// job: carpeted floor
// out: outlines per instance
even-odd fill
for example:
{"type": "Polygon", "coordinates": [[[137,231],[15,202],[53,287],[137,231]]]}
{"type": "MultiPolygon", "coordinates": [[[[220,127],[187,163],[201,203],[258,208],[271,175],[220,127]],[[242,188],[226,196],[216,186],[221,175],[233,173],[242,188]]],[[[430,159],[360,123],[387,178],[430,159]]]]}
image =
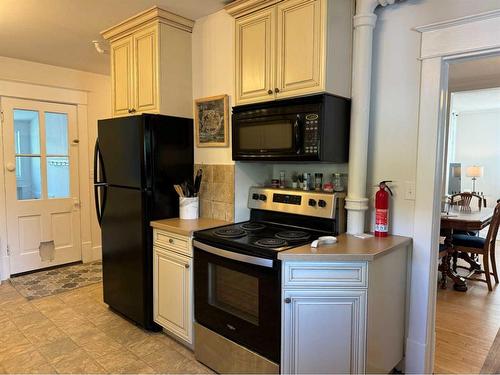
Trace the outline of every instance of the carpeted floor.
{"type": "Polygon", "coordinates": [[[86,263],[52,269],[15,277],[11,278],[10,282],[20,294],[29,300],[53,295],[96,283],[102,282],[102,264],[100,260],[96,262],[86,263]]]}

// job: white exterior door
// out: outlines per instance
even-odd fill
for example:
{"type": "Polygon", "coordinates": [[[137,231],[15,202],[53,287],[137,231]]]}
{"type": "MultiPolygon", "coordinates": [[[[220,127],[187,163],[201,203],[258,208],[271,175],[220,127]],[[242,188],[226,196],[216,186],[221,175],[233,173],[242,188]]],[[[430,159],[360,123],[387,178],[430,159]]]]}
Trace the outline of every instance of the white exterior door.
{"type": "Polygon", "coordinates": [[[80,219],[80,209],[78,175],[78,149],[76,107],[71,105],[59,104],[8,98],[2,98],[2,107],[4,114],[3,139],[7,222],[7,238],[10,257],[10,273],[14,274],[47,267],[81,260],[80,219]]]}

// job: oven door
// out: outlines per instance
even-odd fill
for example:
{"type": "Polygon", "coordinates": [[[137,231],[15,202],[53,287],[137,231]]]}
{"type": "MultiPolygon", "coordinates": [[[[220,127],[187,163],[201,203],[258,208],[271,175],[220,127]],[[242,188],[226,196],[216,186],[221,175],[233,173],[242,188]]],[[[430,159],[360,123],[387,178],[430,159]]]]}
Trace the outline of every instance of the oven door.
{"type": "Polygon", "coordinates": [[[297,160],[301,159],[305,156],[303,148],[304,129],[302,115],[296,114],[282,114],[251,118],[241,118],[237,115],[233,116],[233,160],[253,160],[257,159],[274,160],[297,160]]]}
{"type": "Polygon", "coordinates": [[[214,247],[195,240],[193,244],[194,248],[194,282],[195,318],[198,323],[215,332],[267,358],[276,363],[280,362],[280,300],[281,296],[280,279],[280,261],[248,256],[214,247]]]}

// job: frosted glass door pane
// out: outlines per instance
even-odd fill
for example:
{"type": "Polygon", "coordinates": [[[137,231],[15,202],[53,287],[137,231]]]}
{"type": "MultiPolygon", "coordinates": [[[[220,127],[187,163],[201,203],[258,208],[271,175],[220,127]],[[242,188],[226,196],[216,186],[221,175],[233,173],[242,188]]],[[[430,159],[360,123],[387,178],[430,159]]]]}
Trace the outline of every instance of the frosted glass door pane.
{"type": "Polygon", "coordinates": [[[49,155],[68,155],[68,119],[67,114],[61,113],[55,113],[45,112],[45,122],[46,144],[46,153],[49,155]]]}
{"type": "Polygon", "coordinates": [[[48,198],[66,198],[70,196],[70,186],[69,161],[69,157],[47,157],[47,184],[48,198]]]}
{"type": "Polygon", "coordinates": [[[17,171],[16,175],[17,197],[18,200],[41,199],[41,184],[40,161],[40,157],[31,157],[17,156],[16,161],[17,171]]]}
{"type": "Polygon", "coordinates": [[[40,154],[40,141],[39,124],[38,111],[24,110],[15,109],[13,114],[14,120],[14,138],[16,154],[40,154]]]}

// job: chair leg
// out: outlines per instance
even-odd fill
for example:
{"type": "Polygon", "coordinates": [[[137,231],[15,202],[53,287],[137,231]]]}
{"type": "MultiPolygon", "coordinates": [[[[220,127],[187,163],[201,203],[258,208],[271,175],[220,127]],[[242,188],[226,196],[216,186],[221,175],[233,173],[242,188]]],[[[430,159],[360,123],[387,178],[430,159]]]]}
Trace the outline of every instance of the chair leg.
{"type": "Polygon", "coordinates": [[[484,273],[486,278],[486,282],[488,286],[488,290],[491,291],[492,291],[491,277],[489,266],[489,254],[484,254],[483,257],[483,261],[484,273]]]}
{"type": "Polygon", "coordinates": [[[452,256],[452,269],[456,274],[457,270],[458,257],[458,253],[459,252],[455,251],[452,256]]]}
{"type": "Polygon", "coordinates": [[[490,251],[490,258],[493,272],[494,280],[495,278],[495,283],[498,284],[499,282],[498,274],[497,269],[495,254],[494,248],[493,251],[490,251]]]}

